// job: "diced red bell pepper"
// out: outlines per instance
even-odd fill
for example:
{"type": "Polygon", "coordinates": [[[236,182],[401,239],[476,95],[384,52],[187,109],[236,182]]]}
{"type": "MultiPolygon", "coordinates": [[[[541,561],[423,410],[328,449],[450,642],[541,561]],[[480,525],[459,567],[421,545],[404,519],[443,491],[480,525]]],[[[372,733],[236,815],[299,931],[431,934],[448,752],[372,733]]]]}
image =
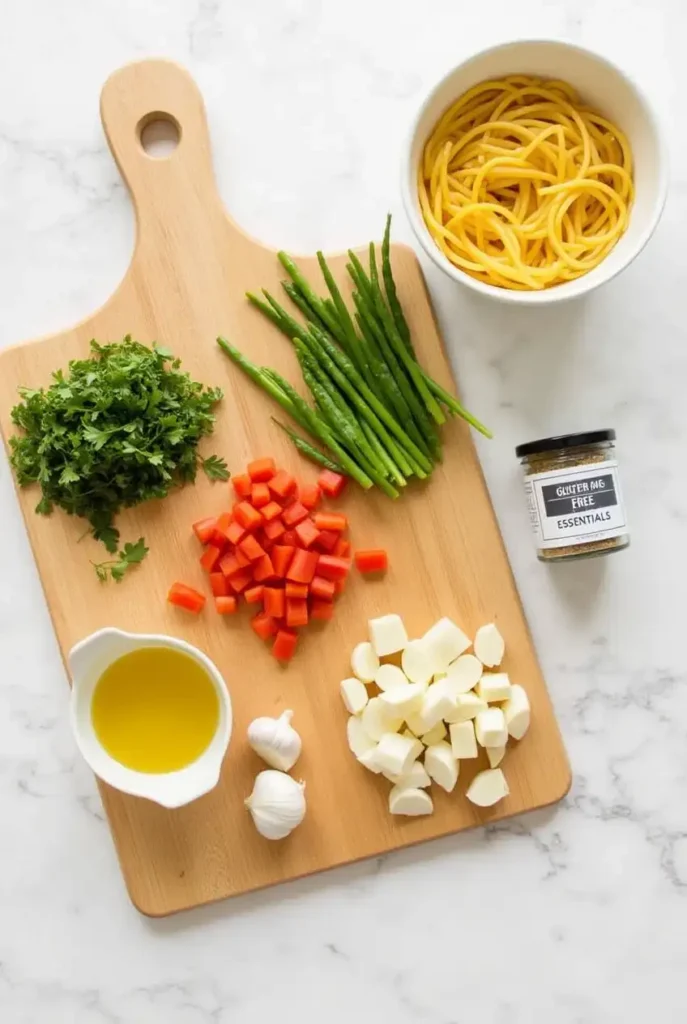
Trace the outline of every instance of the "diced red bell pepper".
{"type": "Polygon", "coordinates": [[[309,584],[316,572],[320,559],[326,556],[321,556],[314,552],[297,549],[286,574],[287,579],[299,583],[309,584]]]}
{"type": "Polygon", "coordinates": [[[356,566],[362,574],[368,574],[385,572],[388,567],[388,559],[387,552],[382,549],[371,549],[367,550],[359,550],[355,552],[354,559],[356,566]]]}
{"type": "Polygon", "coordinates": [[[294,477],[284,470],[279,470],[268,482],[268,487],[272,494],[282,501],[292,492],[296,485],[296,481],[294,477]]]}
{"type": "Polygon", "coordinates": [[[350,570],[350,562],[346,559],[330,555],[324,554],[319,556],[317,567],[317,574],[328,579],[336,580],[345,579],[350,570]]]}
{"type": "Polygon", "coordinates": [[[294,546],[281,544],[274,547],[271,553],[271,557],[275,574],[280,578],[284,578],[286,575],[293,557],[296,550],[294,546]]]}
{"type": "Polygon", "coordinates": [[[333,581],[317,575],[313,577],[310,586],[310,592],[314,598],[329,601],[333,601],[335,593],[335,585],[333,581]]]}
{"type": "Polygon", "coordinates": [[[252,488],[252,482],[248,474],[242,474],[233,476],[232,483],[235,493],[239,499],[245,499],[250,497],[252,488]]]}
{"type": "Polygon", "coordinates": [[[215,598],[215,606],[218,613],[223,615],[236,613],[237,609],[237,598],[234,596],[219,596],[215,598]]]}
{"type": "Polygon", "coordinates": [[[250,604],[254,603],[258,603],[262,600],[264,588],[262,584],[258,584],[244,590],[244,596],[246,602],[250,604]]]}
{"type": "Polygon", "coordinates": [[[313,517],[316,526],[319,530],[326,531],[342,532],[348,528],[348,521],[346,516],[340,513],[333,513],[323,512],[317,514],[313,517]]]}
{"type": "Polygon", "coordinates": [[[321,499],[321,492],[318,484],[309,484],[300,486],[300,502],[310,511],[315,510],[321,499]]]}
{"type": "Polygon", "coordinates": [[[298,627],[307,625],[308,621],[308,612],[307,601],[303,599],[289,598],[286,601],[286,624],[290,627],[298,627]]]}
{"type": "Polygon", "coordinates": [[[351,546],[349,542],[342,537],[340,537],[332,553],[338,557],[346,557],[350,555],[351,546]]]}
{"type": "Polygon", "coordinates": [[[211,544],[206,547],[204,552],[200,559],[200,563],[202,567],[206,572],[211,573],[214,571],[222,555],[222,549],[213,544],[211,544]]]}
{"type": "Polygon", "coordinates": [[[332,531],[322,531],[317,539],[315,546],[327,554],[333,552],[339,540],[339,534],[332,531]]]}
{"type": "Polygon", "coordinates": [[[217,521],[215,517],[208,517],[193,524],[192,528],[199,541],[203,544],[209,543],[217,521]]]}
{"type": "Polygon", "coordinates": [[[272,649],[273,656],[278,660],[285,662],[290,660],[293,656],[298,642],[298,638],[297,634],[289,630],[279,630],[274,641],[272,649]]]}
{"type": "Polygon", "coordinates": [[[265,552],[263,548],[254,536],[249,534],[238,546],[239,551],[252,562],[256,561],[264,556],[265,552]]]}
{"type": "Polygon", "coordinates": [[[242,539],[246,536],[246,530],[237,522],[233,520],[226,532],[226,535],[229,543],[235,546],[239,544],[242,539]]]}
{"type": "Polygon", "coordinates": [[[172,584],[167,596],[167,602],[196,614],[202,610],[206,602],[205,596],[194,589],[180,582],[176,582],[172,584]]]}
{"type": "Polygon", "coordinates": [[[323,600],[315,600],[311,602],[310,613],[310,618],[316,620],[322,620],[324,621],[331,620],[334,614],[334,606],[331,601],[323,600]]]}
{"type": "Polygon", "coordinates": [[[293,528],[308,517],[308,510],[297,500],[282,511],[282,520],[287,528],[293,528]]]}
{"type": "Polygon", "coordinates": [[[322,492],[329,497],[338,497],[341,493],[346,485],[347,481],[347,477],[327,469],[324,469],[320,474],[317,482],[322,492]]]}
{"type": "Polygon", "coordinates": [[[280,619],[284,617],[285,609],[285,593],[283,589],[275,587],[265,587],[263,593],[263,608],[265,613],[275,619],[280,619]]]}
{"type": "Polygon", "coordinates": [[[252,488],[251,497],[251,502],[255,508],[261,508],[269,504],[271,500],[269,490],[266,483],[254,483],[252,488]]]}
{"type": "Polygon", "coordinates": [[[253,581],[253,577],[251,571],[248,569],[243,569],[228,578],[229,587],[237,594],[239,594],[245,590],[253,581]]]}
{"type": "Polygon", "coordinates": [[[262,458],[249,463],[247,468],[249,476],[253,483],[265,482],[270,480],[274,475],[276,471],[276,466],[273,458],[262,458]]]}
{"type": "Polygon", "coordinates": [[[308,596],[309,588],[307,584],[295,583],[291,581],[287,581],[285,587],[285,593],[287,598],[306,599],[308,596]]]}
{"type": "Polygon", "coordinates": [[[234,554],[239,567],[244,568],[251,566],[251,559],[242,551],[240,547],[236,547],[234,550],[234,554]]]}
{"type": "Polygon", "coordinates": [[[234,552],[227,552],[221,557],[218,567],[225,577],[229,577],[241,571],[242,567],[239,563],[234,552]]]}
{"type": "Polygon", "coordinates": [[[312,546],[319,536],[319,531],[310,518],[307,518],[295,527],[295,532],[303,548],[308,548],[312,546]]]}
{"type": "Polygon", "coordinates": [[[275,542],[264,536],[261,540],[262,547],[263,547],[266,554],[270,554],[275,542]]]}
{"type": "Polygon", "coordinates": [[[211,537],[211,543],[223,550],[229,542],[228,531],[232,521],[232,513],[228,512],[219,516],[216,521],[216,524],[211,537]]]}
{"type": "Polygon", "coordinates": [[[274,542],[282,538],[285,532],[285,528],[280,519],[274,519],[265,523],[263,529],[263,535],[269,540],[274,542]]]}
{"type": "Polygon", "coordinates": [[[337,596],[344,592],[347,582],[347,578],[342,578],[335,581],[335,593],[337,596]]]}
{"type": "Polygon", "coordinates": [[[260,509],[262,515],[265,521],[269,522],[274,520],[282,514],[282,508],[276,501],[271,501],[260,509]]]}
{"type": "Polygon", "coordinates": [[[286,530],[286,531],[281,538],[282,545],[297,547],[300,545],[299,539],[297,535],[294,530],[286,530]]]}
{"type": "Polygon", "coordinates": [[[279,578],[275,572],[273,563],[270,555],[266,554],[253,563],[253,577],[256,582],[263,583],[279,578]]]}
{"type": "Polygon", "coordinates": [[[267,640],[276,634],[278,630],[277,624],[267,615],[263,611],[251,619],[251,627],[263,640],[267,640]]]}
{"type": "Polygon", "coordinates": [[[227,579],[222,572],[212,572],[209,577],[210,586],[213,594],[216,597],[226,596],[228,593],[228,588],[227,579]]]}
{"type": "Polygon", "coordinates": [[[234,518],[239,524],[247,530],[253,530],[262,524],[263,518],[260,512],[247,502],[240,502],[237,506],[234,512],[234,518]]]}

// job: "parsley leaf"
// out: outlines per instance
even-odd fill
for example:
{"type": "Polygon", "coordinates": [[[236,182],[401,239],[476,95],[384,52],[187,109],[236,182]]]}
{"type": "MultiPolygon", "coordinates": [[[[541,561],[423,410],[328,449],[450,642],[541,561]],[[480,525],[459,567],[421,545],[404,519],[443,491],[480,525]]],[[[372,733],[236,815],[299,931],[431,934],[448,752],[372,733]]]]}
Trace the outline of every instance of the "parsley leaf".
{"type": "Polygon", "coordinates": [[[133,565],[139,564],[146,556],[149,550],[142,536],[136,543],[127,542],[118,553],[118,558],[100,563],[93,563],[97,577],[102,582],[106,582],[110,577],[117,582],[121,582],[129,568],[133,565]]]}
{"type": "Polygon", "coordinates": [[[216,455],[212,455],[201,459],[201,467],[209,479],[214,481],[216,480],[225,481],[229,479],[230,473],[225,460],[216,455]]]}
{"type": "MultiPolygon", "coordinates": [[[[222,391],[192,380],[166,348],[145,346],[128,336],[120,343],[102,344],[92,340],[89,358],[71,361],[67,370],[57,369],[46,388],[19,388],[20,401],[12,411],[12,420],[19,432],[9,440],[11,462],[20,486],[39,484],[42,494],[35,511],[47,516],[55,506],[87,520],[93,534],[113,555],[118,553],[119,533],[113,522],[120,511],[151,499],[164,497],[179,484],[194,480],[199,463],[210,479],[223,480],[229,476],[225,462],[217,456],[198,457],[199,441],[211,433],[214,425],[214,406],[222,399],[222,391]]],[[[107,578],[121,579],[130,564],[135,564],[138,545],[124,545],[115,564],[124,568],[102,570],[107,578]]]]}

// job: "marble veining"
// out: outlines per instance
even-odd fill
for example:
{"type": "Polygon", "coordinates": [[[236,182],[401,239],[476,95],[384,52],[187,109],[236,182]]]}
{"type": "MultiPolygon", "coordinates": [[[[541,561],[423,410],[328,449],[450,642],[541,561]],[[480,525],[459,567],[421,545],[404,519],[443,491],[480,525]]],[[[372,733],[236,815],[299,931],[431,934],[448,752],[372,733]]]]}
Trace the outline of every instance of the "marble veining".
{"type": "Polygon", "coordinates": [[[440,73],[471,50],[516,36],[553,35],[598,48],[627,68],[660,103],[671,134],[673,186],[664,218],[650,246],[623,276],[587,300],[550,312],[502,310],[464,292],[423,263],[455,370],[469,403],[497,431],[494,443],[478,442],[484,468],[573,765],[574,787],[562,806],[166,921],[142,920],[128,904],[93,779],[76,754],[67,724],[65,679],[3,456],[0,462],[0,517],[4,546],[0,584],[0,1018],[4,1024],[259,1024],[267,1020],[413,1024],[639,1024],[659,1012],[666,1024],[684,1022],[687,1012],[685,919],[687,894],[687,673],[684,660],[684,569],[687,330],[681,305],[685,283],[682,230],[687,227],[687,147],[680,96],[686,17],[681,0],[527,0],[477,5],[431,0],[420,6],[381,0],[271,0],[249,5],[210,0],[81,3],[29,0],[3,9],[0,55],[0,345],[54,331],[84,316],[109,296],[128,264],[134,232],[130,202],[103,139],[98,117],[98,92],[107,74],[125,61],[158,54],[179,60],[191,69],[206,96],[219,186],[228,208],[251,234],[298,251],[346,247],[377,234],[387,208],[396,214],[396,236],[411,241],[398,196],[399,151],[413,111],[440,73]],[[628,552],[603,561],[554,567],[535,562],[513,444],[546,432],[615,425],[634,542],[628,552]]]}

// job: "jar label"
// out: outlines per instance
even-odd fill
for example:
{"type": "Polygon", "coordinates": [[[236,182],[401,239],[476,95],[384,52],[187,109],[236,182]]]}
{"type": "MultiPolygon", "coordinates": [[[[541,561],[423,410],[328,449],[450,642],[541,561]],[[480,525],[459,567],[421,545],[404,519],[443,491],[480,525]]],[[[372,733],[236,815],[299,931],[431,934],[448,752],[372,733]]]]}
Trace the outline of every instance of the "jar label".
{"type": "Polygon", "coordinates": [[[531,524],[540,550],[571,546],[625,536],[628,532],[620,488],[616,460],[610,460],[588,465],[571,467],[532,474],[524,478],[531,524]]]}

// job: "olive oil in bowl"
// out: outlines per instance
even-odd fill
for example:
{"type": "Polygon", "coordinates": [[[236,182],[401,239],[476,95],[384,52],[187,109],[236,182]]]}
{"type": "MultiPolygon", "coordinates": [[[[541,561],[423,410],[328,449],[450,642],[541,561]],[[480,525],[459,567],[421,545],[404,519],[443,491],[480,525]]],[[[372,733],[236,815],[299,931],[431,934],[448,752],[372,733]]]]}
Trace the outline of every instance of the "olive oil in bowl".
{"type": "Polygon", "coordinates": [[[154,646],[133,650],[114,661],[101,675],[94,690],[91,707],[92,722],[97,737],[109,755],[124,766],[138,772],[161,773],[177,771],[196,761],[208,747],[215,733],[219,718],[219,702],[213,683],[204,669],[193,657],[173,648],[154,646]]]}

